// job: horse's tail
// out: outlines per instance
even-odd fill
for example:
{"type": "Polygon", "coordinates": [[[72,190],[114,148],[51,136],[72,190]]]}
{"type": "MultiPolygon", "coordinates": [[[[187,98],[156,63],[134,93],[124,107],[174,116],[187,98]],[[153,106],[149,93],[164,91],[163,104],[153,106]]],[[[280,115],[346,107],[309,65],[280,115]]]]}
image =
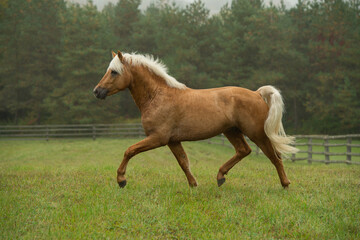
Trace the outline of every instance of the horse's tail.
{"type": "Polygon", "coordinates": [[[297,153],[298,149],[289,145],[294,143],[294,137],[287,136],[284,130],[282,123],[282,117],[284,109],[284,105],[282,97],[279,90],[272,86],[263,86],[257,90],[260,94],[266,103],[268,104],[269,108],[268,116],[264,124],[264,130],[266,134],[270,140],[272,144],[274,149],[278,152],[285,155],[292,153],[297,153]]]}

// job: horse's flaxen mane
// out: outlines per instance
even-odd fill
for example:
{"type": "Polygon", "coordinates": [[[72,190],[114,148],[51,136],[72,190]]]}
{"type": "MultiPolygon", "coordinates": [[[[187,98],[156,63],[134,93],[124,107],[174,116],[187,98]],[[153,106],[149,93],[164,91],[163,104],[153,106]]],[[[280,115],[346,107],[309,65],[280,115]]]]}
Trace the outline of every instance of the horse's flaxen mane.
{"type": "MultiPolygon", "coordinates": [[[[163,78],[166,82],[168,86],[175,88],[181,89],[185,89],[186,87],[184,84],[179,82],[174,78],[167,74],[167,68],[159,59],[155,59],[152,55],[130,54],[126,53],[123,56],[126,62],[134,66],[142,65],[143,66],[147,67],[150,71],[159,76],[163,78]]],[[[108,69],[110,69],[116,71],[121,74],[123,69],[123,65],[120,60],[118,56],[115,56],[112,61],[111,61],[108,69]]]]}

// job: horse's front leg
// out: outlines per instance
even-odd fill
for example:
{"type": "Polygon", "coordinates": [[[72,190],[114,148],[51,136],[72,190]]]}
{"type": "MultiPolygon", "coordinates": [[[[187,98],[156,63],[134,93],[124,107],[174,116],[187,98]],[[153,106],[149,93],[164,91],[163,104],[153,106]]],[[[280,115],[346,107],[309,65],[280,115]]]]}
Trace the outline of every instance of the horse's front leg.
{"type": "Polygon", "coordinates": [[[195,187],[197,186],[197,182],[190,170],[190,166],[188,158],[180,142],[175,142],[177,143],[169,143],[168,145],[170,149],[176,158],[180,166],[184,172],[187,178],[188,182],[191,187],[195,187]]]}
{"type": "Polygon", "coordinates": [[[137,143],[131,146],[125,151],[123,160],[122,161],[117,171],[117,181],[119,185],[122,189],[126,184],[126,180],[125,175],[127,165],[130,159],[136,155],[142,152],[157,148],[158,147],[166,145],[166,143],[163,143],[159,138],[152,136],[148,136],[148,137],[137,143]]]}

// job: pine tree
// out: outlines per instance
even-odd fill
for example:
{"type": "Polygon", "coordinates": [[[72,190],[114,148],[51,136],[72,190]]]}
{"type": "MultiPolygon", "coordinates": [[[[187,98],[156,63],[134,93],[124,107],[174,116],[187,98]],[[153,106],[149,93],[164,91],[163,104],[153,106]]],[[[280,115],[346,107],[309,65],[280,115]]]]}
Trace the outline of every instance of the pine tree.
{"type": "Polygon", "coordinates": [[[63,54],[58,56],[60,63],[59,67],[61,80],[46,100],[46,103],[51,112],[50,122],[63,123],[90,123],[100,121],[107,121],[104,119],[114,117],[112,108],[116,109],[110,99],[110,104],[105,105],[104,103],[98,101],[92,94],[92,90],[99,81],[106,70],[107,65],[109,61],[110,52],[106,51],[106,42],[103,38],[106,34],[104,22],[96,8],[90,0],[87,4],[82,7],[77,4],[73,4],[69,5],[65,14],[63,23],[64,27],[63,44],[63,54]]]}
{"type": "MultiPolygon", "coordinates": [[[[340,115],[336,106],[342,101],[338,95],[340,90],[344,94],[349,85],[356,86],[356,82],[359,82],[359,77],[351,74],[358,65],[357,64],[350,66],[345,62],[349,61],[359,62],[358,48],[359,34],[359,21],[354,11],[347,1],[333,1],[315,2],[311,4],[311,8],[309,12],[311,16],[310,33],[310,39],[308,45],[308,55],[310,60],[311,66],[309,70],[309,77],[311,80],[311,86],[308,86],[308,92],[306,106],[308,112],[312,114],[310,122],[317,130],[325,133],[338,132],[345,130],[349,131],[348,126],[339,125],[338,123],[349,117],[344,110],[340,115]]],[[[345,99],[352,98],[352,101],[358,102],[358,94],[351,94],[349,93],[345,99]]]]}
{"type": "Polygon", "coordinates": [[[42,122],[47,116],[47,109],[43,105],[43,99],[52,88],[58,77],[58,62],[56,58],[60,51],[62,30],[59,24],[61,14],[65,6],[64,1],[60,0],[53,1],[33,0],[24,1],[20,0],[9,1],[5,12],[3,30],[5,34],[0,38],[5,47],[2,53],[0,76],[2,80],[1,95],[0,101],[4,104],[1,108],[2,116],[2,121],[11,121],[17,123],[22,123],[29,124],[42,122]]]}
{"type": "Polygon", "coordinates": [[[139,6],[141,2],[140,0],[119,0],[114,8],[115,14],[114,18],[111,24],[117,41],[116,42],[117,46],[125,52],[134,51],[134,47],[132,39],[133,31],[134,33],[136,23],[138,22],[140,17],[140,13],[139,6]]]}

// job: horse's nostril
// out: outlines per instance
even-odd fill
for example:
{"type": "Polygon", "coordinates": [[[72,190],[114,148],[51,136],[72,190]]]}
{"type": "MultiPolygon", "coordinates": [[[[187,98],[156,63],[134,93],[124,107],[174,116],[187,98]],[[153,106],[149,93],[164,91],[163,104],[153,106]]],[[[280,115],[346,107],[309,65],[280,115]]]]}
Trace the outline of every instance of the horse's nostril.
{"type": "Polygon", "coordinates": [[[107,95],[108,91],[107,89],[99,87],[98,87],[94,89],[93,92],[96,97],[100,99],[105,99],[107,95]]]}

